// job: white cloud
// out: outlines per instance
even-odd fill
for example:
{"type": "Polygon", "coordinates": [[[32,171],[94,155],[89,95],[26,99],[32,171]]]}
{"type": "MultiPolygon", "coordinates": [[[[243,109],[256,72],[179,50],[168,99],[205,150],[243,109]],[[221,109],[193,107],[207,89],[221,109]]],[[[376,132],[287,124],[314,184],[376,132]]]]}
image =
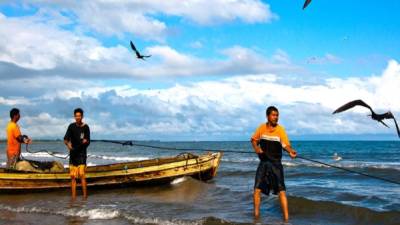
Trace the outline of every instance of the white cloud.
{"type": "Polygon", "coordinates": [[[0,19],[0,36],[2,36],[0,43],[0,61],[12,63],[22,67],[37,70],[49,70],[54,69],[68,65],[71,68],[77,67],[81,70],[97,71],[96,68],[100,65],[116,64],[116,62],[125,62],[131,55],[126,48],[120,46],[105,48],[95,39],[90,37],[74,34],[71,32],[46,24],[38,23],[35,19],[29,18],[4,18],[0,19]]]}
{"type": "MultiPolygon", "coordinates": [[[[388,120],[391,130],[384,127],[368,118],[368,110],[360,107],[332,116],[334,110],[348,101],[356,99],[363,99],[379,113],[390,110],[400,118],[400,100],[398,95],[394,95],[400,86],[400,64],[392,59],[380,76],[374,75],[364,78],[328,79],[317,85],[293,85],[273,74],[238,76],[212,81],[194,82],[190,84],[179,84],[166,88],[143,90],[129,87],[129,84],[120,86],[111,86],[93,82],[83,94],[81,90],[66,87],[62,90],[54,92],[55,98],[48,98],[44,96],[30,100],[35,104],[28,105],[20,104],[23,115],[21,123],[34,136],[51,135],[40,128],[48,119],[53,127],[53,136],[63,136],[66,121],[70,121],[73,108],[80,106],[85,109],[87,122],[91,125],[94,136],[127,138],[138,137],[145,139],[185,139],[189,140],[202,139],[237,139],[246,140],[258,125],[265,120],[265,108],[269,105],[277,105],[281,113],[281,122],[286,128],[290,135],[329,134],[389,134],[395,137],[394,123],[388,120]],[[69,95],[64,94],[67,90],[69,95]]],[[[0,108],[5,117],[10,106],[0,108]]]]}
{"type": "Polygon", "coordinates": [[[279,73],[287,71],[298,71],[299,67],[290,64],[287,54],[280,49],[270,58],[264,56],[251,49],[240,46],[235,46],[220,51],[224,57],[220,58],[201,58],[185,53],[180,52],[166,45],[154,45],[141,50],[143,54],[152,54],[151,58],[146,61],[136,59],[128,44],[124,46],[105,47],[95,38],[79,34],[37,21],[36,17],[28,17],[8,18],[3,16],[0,20],[0,43],[0,69],[2,78],[30,78],[40,76],[47,76],[52,78],[56,76],[84,78],[111,78],[131,77],[142,78],[178,76],[231,75],[247,73],[255,74],[272,73],[279,73]]]}
{"type": "Polygon", "coordinates": [[[268,58],[260,54],[254,50],[240,46],[235,46],[222,50],[221,53],[228,57],[229,60],[220,62],[221,66],[220,71],[229,71],[233,74],[244,74],[248,73],[255,74],[259,74],[272,73],[283,74],[289,71],[293,72],[297,72],[301,71],[301,68],[295,65],[291,64],[286,64],[290,61],[287,57],[284,61],[283,51],[278,50],[272,57],[273,58],[268,58]],[[280,60],[276,60],[277,58],[277,54],[281,54],[279,55],[280,60]]]}
{"type": "Polygon", "coordinates": [[[29,100],[23,97],[11,98],[5,98],[0,96],[0,104],[9,105],[7,106],[18,105],[26,105],[30,104],[29,100]]]}
{"type": "Polygon", "coordinates": [[[190,47],[191,47],[195,49],[199,49],[203,47],[203,43],[200,41],[195,41],[191,43],[190,42],[190,47]]]}
{"type": "MultiPolygon", "coordinates": [[[[386,129],[365,116],[369,112],[361,107],[332,117],[331,112],[345,102],[360,98],[366,101],[380,113],[390,109],[398,116],[400,112],[400,95],[396,95],[400,86],[400,67],[397,61],[391,60],[382,74],[363,78],[339,78],[321,79],[317,82],[306,82],[309,77],[298,75],[305,71],[291,63],[289,55],[283,49],[278,49],[269,56],[263,55],[256,50],[238,45],[219,50],[220,56],[201,58],[186,52],[181,52],[167,45],[138,46],[142,53],[153,55],[147,62],[135,59],[127,44],[107,47],[86,32],[94,31],[107,35],[123,36],[129,33],[145,38],[162,40],[169,26],[158,19],[160,15],[172,16],[203,25],[217,24],[238,20],[248,23],[270,22],[276,17],[270,10],[268,5],[258,1],[220,0],[211,2],[203,1],[174,1],[143,1],[112,3],[108,1],[65,1],[61,2],[47,1],[37,1],[26,4],[39,6],[40,10],[35,15],[23,17],[7,17],[0,13],[0,89],[0,111],[3,118],[8,118],[8,110],[17,105],[23,112],[21,124],[33,137],[59,137],[63,135],[66,123],[70,121],[72,108],[80,106],[87,110],[87,119],[95,134],[111,137],[122,135],[140,137],[148,139],[169,138],[206,139],[212,137],[221,138],[248,137],[257,125],[264,120],[264,110],[267,105],[274,104],[281,108],[282,122],[291,134],[354,133],[394,133],[393,129],[386,129]],[[199,76],[203,75],[241,75],[223,79],[214,77],[215,81],[204,81],[187,84],[178,83],[172,87],[149,90],[131,88],[129,79],[124,85],[106,84],[120,78],[145,78],[179,76],[199,76]],[[51,132],[46,131],[42,124],[50,122],[51,132]],[[60,26],[72,26],[67,30],[60,26]],[[289,80],[296,79],[296,83],[289,80]]],[[[332,54],[328,53],[321,57],[316,57],[313,63],[322,64],[341,63],[342,59],[332,54]]],[[[201,47],[201,42],[195,42],[193,46],[201,47]]],[[[1,120],[0,124],[3,128],[5,121],[1,120]]]]}
{"type": "Polygon", "coordinates": [[[212,24],[232,21],[238,19],[248,23],[267,22],[277,18],[277,15],[271,12],[269,5],[257,0],[216,0],[211,2],[194,0],[182,1],[177,0],[167,1],[158,0],[158,1],[145,2],[150,5],[150,7],[169,15],[181,16],[200,24],[212,24]]]}
{"type": "Polygon", "coordinates": [[[276,61],[279,62],[287,64],[290,64],[290,58],[288,54],[284,51],[282,49],[278,49],[275,54],[274,54],[272,58],[276,61]]]}
{"type": "Polygon", "coordinates": [[[171,48],[167,46],[152,46],[154,47],[149,47],[148,50],[149,53],[162,59],[162,61],[166,63],[167,64],[175,66],[190,66],[195,63],[196,63],[197,59],[193,57],[191,57],[187,55],[182,54],[171,48]]]}
{"type": "Polygon", "coordinates": [[[317,64],[321,65],[330,64],[340,64],[343,60],[340,58],[332,54],[328,53],[324,54],[326,55],[320,57],[316,56],[314,56],[310,57],[307,61],[307,63],[312,64],[317,64]]]}
{"type": "Polygon", "coordinates": [[[48,113],[42,112],[35,116],[26,116],[22,115],[23,117],[23,121],[22,132],[31,136],[35,138],[44,137],[54,137],[54,134],[57,134],[61,138],[62,138],[71,119],[62,118],[58,118],[53,116],[48,113]]]}
{"type": "Polygon", "coordinates": [[[176,16],[195,23],[203,25],[207,25],[223,23],[239,20],[248,23],[256,23],[269,22],[279,17],[271,12],[269,5],[258,0],[216,0],[211,2],[207,1],[189,0],[182,1],[178,0],[171,0],[167,1],[159,0],[148,1],[144,0],[132,1],[118,1],[118,2],[95,0],[96,1],[66,1],[62,2],[58,1],[38,0],[24,4],[38,7],[45,8],[47,18],[53,14],[58,18],[60,17],[56,12],[68,12],[72,14],[71,18],[77,18],[75,22],[82,27],[89,27],[89,29],[106,35],[115,36],[122,36],[128,32],[146,39],[162,40],[166,34],[168,28],[166,24],[157,18],[158,15],[176,16]],[[57,11],[52,13],[49,11],[57,11]]]}
{"type": "Polygon", "coordinates": [[[375,76],[370,78],[369,81],[374,88],[375,98],[373,104],[382,109],[387,108],[396,111],[400,111],[400,95],[398,94],[400,89],[400,64],[394,60],[390,60],[387,67],[383,72],[382,76],[375,76]]]}

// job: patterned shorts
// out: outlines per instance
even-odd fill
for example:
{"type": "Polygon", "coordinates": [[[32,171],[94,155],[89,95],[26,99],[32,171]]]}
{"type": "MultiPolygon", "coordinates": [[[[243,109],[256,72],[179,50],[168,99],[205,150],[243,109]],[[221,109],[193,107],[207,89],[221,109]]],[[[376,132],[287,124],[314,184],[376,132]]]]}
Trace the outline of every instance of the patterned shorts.
{"type": "Polygon", "coordinates": [[[86,165],[82,164],[82,165],[75,166],[71,164],[70,166],[69,164],[69,168],[71,179],[72,177],[75,178],[80,178],[85,177],[85,175],[86,165]]]}

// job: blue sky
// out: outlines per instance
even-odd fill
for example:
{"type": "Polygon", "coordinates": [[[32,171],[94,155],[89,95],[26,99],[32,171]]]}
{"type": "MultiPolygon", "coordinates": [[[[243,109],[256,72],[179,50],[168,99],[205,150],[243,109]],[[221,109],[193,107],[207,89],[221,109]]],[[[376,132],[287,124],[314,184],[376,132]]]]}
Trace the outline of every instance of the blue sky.
{"type": "Polygon", "coordinates": [[[77,106],[86,110],[86,120],[92,128],[93,136],[99,138],[181,140],[247,140],[256,127],[265,120],[264,111],[267,105],[277,105],[281,110],[281,122],[293,139],[390,139],[397,140],[392,121],[388,122],[392,128],[388,129],[368,119],[366,110],[356,109],[341,115],[331,115],[332,111],[347,101],[360,98],[365,100],[380,112],[390,110],[400,119],[400,96],[394,94],[400,87],[400,19],[398,15],[400,2],[393,0],[380,4],[375,1],[313,1],[306,10],[302,10],[303,1],[283,0],[259,1],[235,1],[217,0],[212,2],[186,1],[128,1],[124,2],[84,1],[0,1],[0,116],[0,127],[7,125],[9,108],[18,107],[22,112],[21,126],[23,131],[34,138],[61,138],[72,119],[72,110],[77,106]],[[136,60],[128,46],[131,39],[143,53],[153,55],[146,61],[136,60]]]}

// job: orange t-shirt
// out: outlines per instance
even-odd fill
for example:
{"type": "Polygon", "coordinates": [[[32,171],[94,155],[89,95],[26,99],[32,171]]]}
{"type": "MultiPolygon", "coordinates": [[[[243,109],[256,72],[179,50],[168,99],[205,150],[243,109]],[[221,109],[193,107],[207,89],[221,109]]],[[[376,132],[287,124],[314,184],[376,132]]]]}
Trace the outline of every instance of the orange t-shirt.
{"type": "Polygon", "coordinates": [[[272,131],[268,131],[266,123],[262,123],[257,129],[251,138],[253,140],[259,141],[262,139],[280,142],[283,148],[291,144],[290,143],[288,137],[283,126],[279,125],[277,125],[272,131]]]}
{"type": "Polygon", "coordinates": [[[271,130],[267,129],[266,123],[262,123],[257,129],[251,138],[253,140],[257,141],[261,148],[263,153],[258,154],[261,161],[267,161],[280,162],[282,157],[282,148],[285,148],[290,145],[288,138],[284,129],[282,126],[278,125],[271,130]]]}
{"type": "Polygon", "coordinates": [[[21,144],[17,141],[17,137],[21,135],[21,133],[18,125],[14,122],[10,121],[7,126],[6,130],[7,136],[7,155],[10,156],[19,155],[21,150],[21,144]]]}

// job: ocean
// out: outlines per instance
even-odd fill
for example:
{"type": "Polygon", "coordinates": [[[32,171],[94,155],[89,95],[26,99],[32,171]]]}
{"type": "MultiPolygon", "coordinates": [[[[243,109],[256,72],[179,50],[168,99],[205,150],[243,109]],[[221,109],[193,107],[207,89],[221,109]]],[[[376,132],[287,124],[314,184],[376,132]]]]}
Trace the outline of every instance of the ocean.
{"type": "MultiPolygon", "coordinates": [[[[258,157],[253,152],[250,142],[142,142],[151,145],[178,148],[238,151],[248,151],[249,154],[226,152],[223,157],[216,177],[207,183],[190,178],[179,178],[167,185],[94,190],[88,189],[89,198],[83,201],[79,188],[77,201],[71,202],[69,190],[63,190],[46,192],[10,194],[0,193],[0,224],[25,224],[34,225],[57,224],[79,225],[98,224],[110,225],[141,224],[257,224],[283,224],[279,202],[276,196],[262,196],[261,216],[260,220],[254,220],[252,194],[255,173],[258,163],[258,157]]],[[[321,224],[343,225],[352,224],[400,225],[400,185],[351,173],[300,159],[291,159],[285,154],[283,161],[289,206],[290,220],[288,224],[298,225],[321,224]]],[[[345,168],[400,182],[400,141],[293,141],[292,144],[300,156],[345,168]]],[[[124,146],[108,143],[93,142],[88,149],[88,166],[127,161],[134,161],[159,157],[176,155],[181,152],[130,146],[124,146]]],[[[47,150],[61,153],[60,156],[66,156],[67,150],[61,141],[33,142],[30,151],[47,150]]],[[[23,157],[36,160],[54,160],[47,153],[27,153],[23,148],[23,157]]],[[[1,167],[5,166],[6,157],[4,150],[0,157],[1,167]]],[[[56,158],[66,165],[69,161],[56,158]]],[[[4,141],[0,148],[5,149],[4,141]]],[[[201,153],[195,150],[191,153],[201,153]]]]}

